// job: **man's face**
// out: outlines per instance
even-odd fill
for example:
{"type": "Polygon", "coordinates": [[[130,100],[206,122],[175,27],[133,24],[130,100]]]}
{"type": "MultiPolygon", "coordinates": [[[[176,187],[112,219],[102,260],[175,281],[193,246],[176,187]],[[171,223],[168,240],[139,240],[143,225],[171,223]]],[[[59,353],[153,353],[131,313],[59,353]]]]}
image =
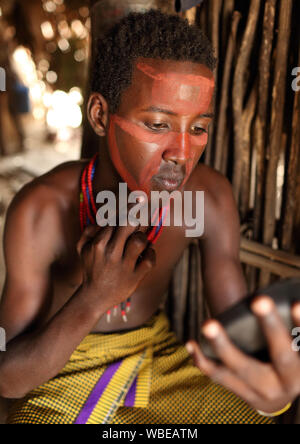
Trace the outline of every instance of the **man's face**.
{"type": "Polygon", "coordinates": [[[148,59],[139,58],[135,64],[133,74],[132,83],[128,89],[123,92],[120,106],[117,112],[110,116],[108,132],[108,145],[112,161],[119,174],[132,191],[137,190],[142,190],[149,194],[151,190],[164,190],[171,191],[182,188],[200,159],[207,143],[208,133],[208,126],[212,118],[212,108],[214,84],[213,74],[206,66],[190,62],[165,61],[157,59],[148,59]]]}

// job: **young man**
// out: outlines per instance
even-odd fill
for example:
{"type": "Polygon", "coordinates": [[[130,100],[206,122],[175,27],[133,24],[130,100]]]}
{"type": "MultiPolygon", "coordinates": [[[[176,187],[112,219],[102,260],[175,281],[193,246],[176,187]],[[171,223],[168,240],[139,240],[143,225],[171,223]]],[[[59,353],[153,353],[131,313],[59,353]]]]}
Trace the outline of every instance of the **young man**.
{"type": "MultiPolygon", "coordinates": [[[[204,328],[223,364],[218,366],[204,357],[194,342],[195,367],[185,347],[176,338],[163,311],[158,309],[176,263],[191,240],[185,236],[186,226],[166,226],[154,247],[144,229],[127,226],[99,228],[95,223],[98,206],[94,201],[98,192],[108,190],[118,195],[119,183],[127,183],[130,191],[136,190],[148,194],[154,190],[205,191],[205,234],[198,240],[202,255],[206,295],[213,314],[217,314],[246,295],[246,287],[239,261],[239,221],[229,182],[218,173],[198,162],[206,146],[208,127],[213,115],[214,59],[209,42],[199,30],[180,18],[151,11],[144,14],[132,14],[120,22],[98,46],[98,55],[94,70],[93,90],[88,105],[89,120],[96,133],[105,140],[97,159],[64,164],[29,184],[17,195],[8,212],[4,242],[7,272],[0,314],[0,325],[7,330],[7,352],[0,354],[0,395],[17,399],[10,413],[8,423],[241,423],[260,423],[273,421],[257,413],[256,409],[268,412],[280,411],[300,393],[296,376],[299,372],[300,364],[297,354],[291,351],[289,335],[282,325],[270,300],[266,297],[257,300],[255,308],[270,344],[272,364],[266,365],[249,358],[235,348],[215,321],[209,321],[204,328]],[[129,297],[131,303],[129,312],[121,309],[129,297]],[[114,306],[115,312],[107,313],[114,306]]],[[[299,306],[293,312],[295,324],[300,325],[299,306]]]]}

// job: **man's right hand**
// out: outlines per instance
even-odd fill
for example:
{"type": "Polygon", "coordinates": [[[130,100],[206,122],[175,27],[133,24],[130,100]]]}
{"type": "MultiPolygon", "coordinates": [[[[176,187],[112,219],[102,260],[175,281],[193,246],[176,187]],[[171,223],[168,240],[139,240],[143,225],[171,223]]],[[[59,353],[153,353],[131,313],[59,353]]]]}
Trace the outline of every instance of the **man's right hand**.
{"type": "Polygon", "coordinates": [[[101,303],[106,310],[124,301],[131,296],[138,286],[140,282],[155,265],[155,251],[149,246],[146,234],[129,225],[125,227],[109,227],[101,228],[97,226],[91,226],[86,228],[81,237],[77,245],[77,250],[82,260],[83,272],[83,286],[87,291],[90,297],[101,303]]]}

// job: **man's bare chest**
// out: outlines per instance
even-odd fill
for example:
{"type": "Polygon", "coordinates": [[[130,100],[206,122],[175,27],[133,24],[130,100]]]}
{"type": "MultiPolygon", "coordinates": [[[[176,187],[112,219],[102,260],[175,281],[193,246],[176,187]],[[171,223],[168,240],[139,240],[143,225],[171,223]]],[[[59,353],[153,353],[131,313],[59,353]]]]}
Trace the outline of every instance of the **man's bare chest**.
{"type": "MultiPolygon", "coordinates": [[[[164,296],[168,287],[174,268],[188,244],[188,239],[177,229],[170,227],[164,227],[164,231],[154,248],[156,252],[156,266],[140,284],[136,291],[131,296],[131,309],[127,316],[127,323],[122,320],[120,305],[116,310],[112,310],[112,315],[108,323],[106,313],[102,316],[94,327],[92,332],[109,332],[125,330],[136,328],[146,322],[157,310],[163,301],[164,296]]],[[[76,250],[76,242],[74,237],[74,241],[69,242],[68,248],[62,258],[53,265],[51,272],[52,293],[53,297],[51,304],[51,316],[61,308],[73,295],[82,283],[83,277],[81,262],[76,250]]]]}

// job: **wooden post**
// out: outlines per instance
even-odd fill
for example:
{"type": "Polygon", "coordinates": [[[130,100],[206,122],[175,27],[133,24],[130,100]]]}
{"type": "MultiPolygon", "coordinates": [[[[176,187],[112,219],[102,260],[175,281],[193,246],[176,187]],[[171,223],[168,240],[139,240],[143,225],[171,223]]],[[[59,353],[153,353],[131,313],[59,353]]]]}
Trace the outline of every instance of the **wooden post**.
{"type": "MultiPolygon", "coordinates": [[[[285,250],[290,250],[292,246],[292,242],[293,226],[295,217],[296,201],[296,197],[297,175],[299,174],[300,150],[300,90],[295,91],[293,112],[291,145],[288,163],[288,171],[286,180],[287,182],[287,187],[285,201],[284,221],[283,223],[282,232],[281,247],[285,250]]],[[[299,48],[298,65],[300,68],[300,50],[299,48]]]]}
{"type": "MultiPolygon", "coordinates": [[[[219,31],[220,17],[222,5],[222,0],[211,0],[209,4],[209,18],[211,29],[210,35],[216,58],[218,59],[219,55],[219,31]]],[[[206,148],[205,159],[205,164],[211,166],[213,161],[213,155],[215,127],[214,122],[212,122],[209,129],[209,138],[208,143],[206,148]]],[[[216,85],[218,85],[218,61],[214,74],[216,85]]],[[[216,96],[214,96],[214,108],[217,112],[215,105],[216,101],[216,96]]]]}
{"type": "Polygon", "coordinates": [[[257,99],[257,84],[255,84],[252,89],[251,93],[244,111],[242,120],[243,124],[242,147],[242,155],[243,159],[242,174],[243,180],[241,184],[240,209],[241,219],[244,220],[246,216],[247,212],[249,208],[250,186],[250,176],[251,164],[250,166],[251,151],[250,147],[251,141],[251,125],[253,120],[256,107],[257,99]]]}
{"type": "Polygon", "coordinates": [[[264,245],[254,241],[250,240],[241,235],[241,241],[240,245],[242,249],[247,251],[264,257],[274,262],[278,262],[288,266],[291,266],[300,269],[300,256],[285,252],[286,251],[275,250],[270,247],[264,245]]]}
{"type": "Polygon", "coordinates": [[[234,194],[237,203],[239,203],[239,197],[241,189],[242,172],[243,164],[243,105],[246,87],[245,82],[245,78],[254,40],[260,9],[261,1],[259,0],[251,0],[247,23],[238,57],[235,71],[232,95],[234,120],[234,160],[233,183],[234,194]]]}
{"type": "Polygon", "coordinates": [[[265,244],[271,247],[275,231],[275,215],[277,166],[279,158],[281,137],[283,122],[285,100],[286,82],[286,75],[288,52],[288,48],[291,30],[291,17],[293,4],[292,0],[281,0],[280,8],[279,29],[276,53],[276,59],[274,73],[274,83],[272,95],[272,114],[271,119],[270,142],[269,158],[267,170],[265,197],[264,226],[264,234],[263,239],[265,244]]]}
{"type": "MultiPolygon", "coordinates": [[[[279,18],[279,27],[274,74],[274,82],[272,94],[272,107],[271,118],[270,141],[268,156],[268,161],[265,192],[264,225],[263,234],[263,241],[265,245],[272,246],[275,231],[276,221],[276,197],[277,171],[280,152],[285,101],[286,81],[286,74],[289,42],[291,30],[292,0],[281,0],[279,18]]],[[[267,285],[270,280],[270,273],[263,271],[260,275],[260,285],[267,285]]]]}
{"type": "Polygon", "coordinates": [[[262,224],[263,200],[265,169],[265,150],[266,139],[267,108],[270,91],[270,71],[272,47],[274,31],[274,27],[276,4],[277,0],[267,0],[265,5],[262,42],[259,60],[259,75],[258,98],[258,108],[255,122],[254,141],[254,150],[256,151],[257,159],[256,182],[256,191],[254,213],[254,219],[253,236],[255,240],[262,240],[261,232],[262,224]]]}
{"type": "Polygon", "coordinates": [[[212,44],[214,48],[216,58],[218,59],[219,57],[219,37],[220,17],[222,5],[222,0],[211,0],[212,6],[212,14],[211,18],[212,24],[211,22],[212,30],[212,44]]]}
{"type": "Polygon", "coordinates": [[[224,54],[226,53],[226,49],[229,37],[230,37],[232,26],[232,22],[234,10],[234,5],[235,1],[233,0],[224,0],[223,2],[222,19],[222,24],[221,28],[222,34],[221,38],[220,53],[221,51],[223,55],[224,54]]]}
{"type": "Polygon", "coordinates": [[[221,171],[222,158],[224,147],[225,136],[227,124],[227,112],[229,96],[229,88],[232,69],[232,63],[235,50],[236,40],[236,36],[239,22],[241,18],[241,14],[235,10],[232,17],[232,21],[231,30],[228,42],[224,66],[221,90],[221,96],[219,108],[219,115],[218,115],[215,151],[215,159],[214,166],[217,170],[221,171]]]}
{"type": "Polygon", "coordinates": [[[300,163],[299,161],[296,189],[296,203],[294,229],[293,237],[294,241],[295,249],[295,253],[300,254],[300,163]]]}
{"type": "MultiPolygon", "coordinates": [[[[240,250],[240,258],[241,262],[266,270],[266,272],[270,274],[272,273],[283,278],[290,278],[295,277],[300,278],[300,269],[289,266],[271,261],[263,257],[256,254],[251,253],[244,250],[240,250]]],[[[265,284],[261,285],[265,287],[265,284]]]]}

